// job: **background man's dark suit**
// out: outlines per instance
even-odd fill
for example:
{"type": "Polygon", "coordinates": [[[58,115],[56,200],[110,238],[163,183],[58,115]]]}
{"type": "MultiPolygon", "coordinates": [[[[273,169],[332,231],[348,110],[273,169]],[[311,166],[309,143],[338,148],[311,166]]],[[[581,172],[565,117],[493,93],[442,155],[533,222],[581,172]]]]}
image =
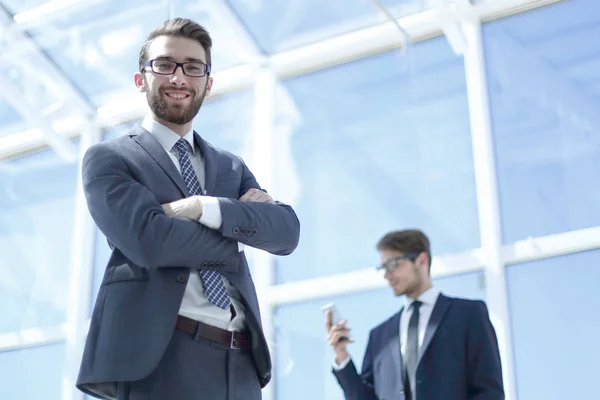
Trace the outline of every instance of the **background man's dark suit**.
{"type": "MultiPolygon", "coordinates": [[[[496,335],[489,319],[487,308],[483,302],[448,297],[440,294],[434,308],[426,330],[422,346],[419,350],[419,362],[416,373],[416,400],[504,400],[501,366],[496,335]]],[[[400,348],[399,330],[401,311],[373,329],[370,334],[364,359],[362,374],[358,374],[355,366],[351,361],[344,369],[334,372],[348,400],[400,400],[405,398],[405,393],[403,380],[404,370],[400,348]]]]}
{"type": "Polygon", "coordinates": [[[180,306],[190,271],[205,268],[218,270],[239,290],[246,309],[246,320],[251,336],[250,346],[260,384],[263,388],[271,378],[271,360],[262,328],[257,297],[244,253],[238,251],[238,242],[279,255],[290,254],[298,244],[299,222],[292,208],[281,203],[274,204],[243,202],[237,200],[251,188],[261,189],[253,175],[240,158],[228,152],[213,147],[195,133],[195,140],[204,157],[207,195],[218,197],[223,221],[219,230],[212,230],[195,221],[166,217],[161,206],[190,195],[181,175],[155,137],[141,127],[136,127],[129,135],[93,146],[86,153],[83,164],[83,185],[91,215],[114,248],[95,304],[77,385],[84,392],[97,396],[116,397],[117,382],[136,381],[148,376],[158,364],[173,334],[180,306]]]}

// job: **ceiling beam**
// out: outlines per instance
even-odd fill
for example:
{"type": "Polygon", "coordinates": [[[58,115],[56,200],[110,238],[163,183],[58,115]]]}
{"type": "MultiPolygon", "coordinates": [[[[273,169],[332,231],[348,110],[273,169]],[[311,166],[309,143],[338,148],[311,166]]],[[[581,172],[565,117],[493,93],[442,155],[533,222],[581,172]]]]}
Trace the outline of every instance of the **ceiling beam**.
{"type": "Polygon", "coordinates": [[[15,24],[13,16],[4,6],[0,5],[0,27],[6,34],[6,39],[3,50],[0,54],[0,59],[6,57],[10,57],[11,51],[11,43],[18,43],[18,53],[23,54],[23,51],[35,58],[36,68],[49,76],[61,89],[72,107],[79,110],[87,117],[95,117],[96,113],[96,108],[90,101],[74,84],[65,73],[46,52],[29,34],[18,29],[11,29],[15,24]]]}
{"type": "Polygon", "coordinates": [[[74,144],[68,139],[55,132],[52,126],[52,122],[47,120],[40,114],[34,111],[36,108],[31,104],[27,100],[20,90],[16,87],[4,77],[0,74],[0,85],[6,101],[35,129],[39,129],[42,133],[45,140],[60,157],[67,162],[76,162],[78,153],[74,144]]]}

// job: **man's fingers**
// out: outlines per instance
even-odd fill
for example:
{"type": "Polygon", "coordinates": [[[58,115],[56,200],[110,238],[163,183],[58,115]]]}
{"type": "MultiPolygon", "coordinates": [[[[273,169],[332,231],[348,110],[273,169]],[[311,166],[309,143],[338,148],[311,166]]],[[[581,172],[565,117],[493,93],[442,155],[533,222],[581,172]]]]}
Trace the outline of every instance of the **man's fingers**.
{"type": "Polygon", "coordinates": [[[258,202],[265,198],[265,193],[261,191],[255,190],[250,196],[249,201],[256,202],[258,202]]]}
{"type": "Polygon", "coordinates": [[[343,331],[336,331],[328,338],[330,345],[335,345],[341,342],[348,341],[349,331],[351,330],[347,329],[343,331]]]}
{"type": "Polygon", "coordinates": [[[172,216],[172,208],[170,204],[163,204],[162,206],[163,210],[167,216],[172,216]]]}
{"type": "Polygon", "coordinates": [[[332,326],[331,323],[331,311],[329,310],[327,310],[325,314],[325,327],[327,331],[328,332],[329,332],[332,326]]]}
{"type": "Polygon", "coordinates": [[[251,199],[253,195],[257,192],[257,189],[251,188],[239,199],[240,201],[245,202],[252,201],[251,199]]]}
{"type": "Polygon", "coordinates": [[[252,188],[245,193],[239,200],[243,202],[261,202],[274,204],[275,203],[271,196],[267,193],[261,190],[256,189],[252,188]]]}
{"type": "Polygon", "coordinates": [[[343,336],[348,336],[350,332],[350,329],[345,328],[347,329],[334,330],[330,331],[328,337],[331,341],[332,339],[334,344],[336,342],[343,336]]]}
{"type": "Polygon", "coordinates": [[[246,202],[250,195],[249,192],[246,192],[239,200],[242,202],[246,202]]]}

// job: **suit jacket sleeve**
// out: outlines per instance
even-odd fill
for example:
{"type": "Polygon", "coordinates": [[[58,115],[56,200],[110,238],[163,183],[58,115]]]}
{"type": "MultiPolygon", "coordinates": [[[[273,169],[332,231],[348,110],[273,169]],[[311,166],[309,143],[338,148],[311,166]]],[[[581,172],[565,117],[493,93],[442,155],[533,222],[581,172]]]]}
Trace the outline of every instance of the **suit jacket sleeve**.
{"type": "Polygon", "coordinates": [[[116,152],[104,142],[90,148],[84,156],[82,172],[83,176],[83,186],[89,210],[98,227],[113,244],[129,259],[140,266],[149,268],[160,267],[187,267],[200,270],[202,263],[214,265],[216,261],[225,263],[224,271],[236,270],[238,261],[237,243],[224,237],[219,233],[193,221],[168,217],[164,214],[161,205],[147,188],[134,179],[126,164],[116,152]]]}
{"type": "Polygon", "coordinates": [[[373,359],[373,347],[372,343],[373,335],[371,332],[369,339],[363,362],[362,373],[359,375],[353,361],[350,361],[346,367],[338,371],[332,370],[343,390],[347,400],[378,400],[374,388],[373,359]]]}
{"type": "Polygon", "coordinates": [[[486,305],[481,301],[477,301],[471,312],[468,330],[467,355],[467,375],[469,396],[469,400],[505,400],[503,385],[501,363],[497,339],[495,331],[491,323],[486,305]]]}
{"type": "MultiPolygon", "coordinates": [[[[219,198],[223,222],[219,230],[223,236],[262,250],[278,255],[288,255],[297,247],[300,233],[300,223],[292,207],[279,202],[272,204],[253,202],[241,202],[235,199],[219,198]]],[[[242,161],[243,171],[242,180],[239,195],[240,197],[252,188],[262,190],[251,171],[242,161]]]]}

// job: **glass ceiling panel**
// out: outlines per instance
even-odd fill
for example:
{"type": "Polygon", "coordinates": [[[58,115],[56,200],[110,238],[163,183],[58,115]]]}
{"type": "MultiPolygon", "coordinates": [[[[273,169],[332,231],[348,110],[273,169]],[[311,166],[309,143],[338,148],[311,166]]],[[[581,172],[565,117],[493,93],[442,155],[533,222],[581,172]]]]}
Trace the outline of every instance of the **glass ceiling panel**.
{"type": "Polygon", "coordinates": [[[2,0],[1,3],[13,14],[19,13],[26,10],[36,7],[42,4],[47,2],[47,0],[2,0]]]}
{"type": "Polygon", "coordinates": [[[149,32],[170,17],[170,11],[174,17],[183,16],[193,19],[206,26],[211,33],[216,44],[213,51],[213,70],[218,71],[242,62],[235,52],[228,53],[227,43],[231,43],[224,29],[227,25],[213,19],[202,2],[192,2],[180,0],[149,2],[145,0],[94,0],[76,3],[71,7],[43,17],[39,20],[25,22],[23,26],[56,64],[94,105],[99,106],[111,98],[121,93],[135,90],[132,77],[138,66],[138,52],[149,32]]]}
{"type": "Polygon", "coordinates": [[[17,126],[21,124],[22,120],[19,114],[4,100],[0,99],[0,137],[4,135],[8,132],[4,129],[17,126]]]}
{"type": "MultiPolygon", "coordinates": [[[[566,86],[586,104],[590,100],[583,100],[583,96],[592,96],[595,107],[600,98],[600,48],[595,41],[600,35],[600,3],[596,0],[579,0],[572,4],[568,2],[560,3],[544,8],[539,11],[521,14],[485,25],[487,37],[487,45],[492,53],[500,53],[509,46],[520,49],[528,58],[527,62],[538,64],[543,70],[538,69],[528,72],[566,86]],[[549,25],[546,21],[553,21],[549,25]],[[553,74],[552,78],[546,74],[553,74]]],[[[541,96],[546,93],[542,88],[538,88],[541,96]]]]}
{"type": "Polygon", "coordinates": [[[37,59],[34,54],[22,55],[0,45],[0,52],[3,57],[0,64],[0,84],[2,88],[0,95],[0,136],[8,135],[12,132],[27,128],[16,104],[28,110],[36,110],[34,114],[48,114],[53,112],[52,106],[57,104],[58,98],[52,91],[52,80],[43,74],[38,74],[34,67],[37,59]]]}
{"type": "MultiPolygon", "coordinates": [[[[277,1],[273,0],[226,0],[255,38],[262,50],[270,54],[280,52],[359,29],[387,20],[373,0],[355,0],[333,1],[311,0],[277,1]]],[[[423,0],[379,0],[395,18],[416,13],[425,9],[427,1],[423,0]]]]}

